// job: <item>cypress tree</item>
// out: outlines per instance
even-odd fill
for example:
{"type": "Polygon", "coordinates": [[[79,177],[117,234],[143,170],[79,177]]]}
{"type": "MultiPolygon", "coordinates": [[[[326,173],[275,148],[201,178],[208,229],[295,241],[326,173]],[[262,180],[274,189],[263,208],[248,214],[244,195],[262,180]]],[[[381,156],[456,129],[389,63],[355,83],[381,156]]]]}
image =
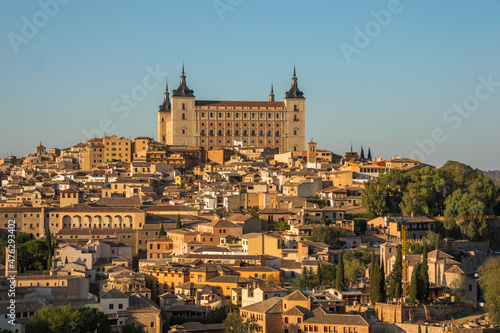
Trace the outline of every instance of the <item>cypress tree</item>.
{"type": "Polygon", "coordinates": [[[374,248],[372,248],[371,258],[370,262],[369,277],[370,281],[372,280],[373,274],[373,269],[375,266],[375,257],[374,248]]]}
{"type": "Polygon", "coordinates": [[[317,263],[317,280],[319,284],[321,284],[323,280],[322,268],[320,260],[318,260],[317,263]]]}
{"type": "Polygon", "coordinates": [[[376,261],[374,266],[372,270],[372,276],[370,282],[370,287],[369,292],[370,302],[374,305],[378,300],[379,302],[380,296],[379,292],[380,290],[380,273],[378,261],[376,261]]]}
{"type": "Polygon", "coordinates": [[[344,267],[343,262],[342,253],[340,253],[339,256],[337,268],[336,273],[336,289],[339,291],[345,291],[345,286],[344,267]]]}
{"type": "Polygon", "coordinates": [[[380,267],[379,274],[379,302],[385,302],[386,300],[386,289],[385,274],[385,270],[383,261],[382,261],[379,267],[380,267]]]}
{"type": "Polygon", "coordinates": [[[410,295],[410,303],[414,303],[417,298],[418,300],[419,284],[419,279],[420,263],[419,263],[414,267],[413,271],[410,286],[409,297],[410,295]]]}
{"type": "Polygon", "coordinates": [[[363,147],[361,145],[361,153],[360,158],[363,159],[365,158],[364,153],[363,147]]]}
{"type": "Polygon", "coordinates": [[[371,150],[369,146],[369,148],[367,158],[368,160],[372,160],[371,150]]]}
{"type": "Polygon", "coordinates": [[[176,229],[181,229],[182,225],[181,218],[180,219],[180,214],[178,214],[176,224],[176,229]]]}
{"type": "Polygon", "coordinates": [[[65,264],[68,264],[68,259],[66,255],[65,260],[65,264]]]}
{"type": "Polygon", "coordinates": [[[46,231],[46,237],[47,255],[47,268],[49,271],[52,267],[53,247],[53,245],[51,239],[50,228],[48,227],[46,231]]]}
{"type": "Polygon", "coordinates": [[[420,322],[418,325],[418,333],[419,333],[423,332],[421,330],[420,322]]]}
{"type": "Polygon", "coordinates": [[[166,233],[164,230],[163,225],[162,223],[159,231],[159,237],[161,237],[167,234],[166,233]]]}
{"type": "Polygon", "coordinates": [[[421,302],[425,302],[428,300],[429,296],[429,287],[430,287],[428,270],[427,255],[427,245],[428,244],[424,243],[423,256],[422,265],[421,263],[419,275],[420,274],[421,285],[421,289],[419,293],[421,302]]]}

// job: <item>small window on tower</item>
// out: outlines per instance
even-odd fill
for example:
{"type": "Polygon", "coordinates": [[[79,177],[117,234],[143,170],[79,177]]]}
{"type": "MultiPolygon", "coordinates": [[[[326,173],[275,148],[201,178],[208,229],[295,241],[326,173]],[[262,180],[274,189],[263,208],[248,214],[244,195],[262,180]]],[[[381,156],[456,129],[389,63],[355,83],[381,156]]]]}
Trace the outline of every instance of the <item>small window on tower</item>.
{"type": "Polygon", "coordinates": [[[185,120],[186,118],[186,117],[185,113],[182,113],[182,120],[185,120]]]}
{"type": "Polygon", "coordinates": [[[182,103],[182,110],[183,110],[187,109],[185,107],[185,103],[182,103]]]}

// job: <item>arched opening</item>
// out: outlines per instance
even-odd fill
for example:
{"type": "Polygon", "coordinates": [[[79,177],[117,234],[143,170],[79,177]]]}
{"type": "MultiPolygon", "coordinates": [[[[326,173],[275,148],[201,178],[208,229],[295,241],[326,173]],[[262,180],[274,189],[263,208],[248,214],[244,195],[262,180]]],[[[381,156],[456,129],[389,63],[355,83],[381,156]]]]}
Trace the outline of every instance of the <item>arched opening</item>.
{"type": "Polygon", "coordinates": [[[123,220],[121,216],[118,215],[114,217],[113,222],[113,228],[120,228],[124,227],[122,225],[123,220]]]}
{"type": "Polygon", "coordinates": [[[97,228],[102,228],[102,217],[98,215],[96,217],[95,215],[92,221],[92,228],[96,229],[97,228]]]}
{"type": "Polygon", "coordinates": [[[125,228],[132,228],[132,217],[128,215],[126,217],[125,215],[123,226],[125,228]]]}
{"type": "Polygon", "coordinates": [[[82,228],[89,228],[91,227],[92,219],[89,215],[85,215],[83,219],[83,223],[82,228]]]}
{"type": "Polygon", "coordinates": [[[104,217],[103,228],[111,228],[112,226],[112,220],[111,216],[108,215],[104,217]]]}
{"type": "Polygon", "coordinates": [[[81,228],[82,220],[82,218],[78,215],[77,215],[73,217],[72,222],[72,228],[81,228]]]}
{"type": "Polygon", "coordinates": [[[65,228],[71,228],[71,224],[72,220],[70,216],[66,215],[63,218],[62,223],[62,227],[65,228]]]}

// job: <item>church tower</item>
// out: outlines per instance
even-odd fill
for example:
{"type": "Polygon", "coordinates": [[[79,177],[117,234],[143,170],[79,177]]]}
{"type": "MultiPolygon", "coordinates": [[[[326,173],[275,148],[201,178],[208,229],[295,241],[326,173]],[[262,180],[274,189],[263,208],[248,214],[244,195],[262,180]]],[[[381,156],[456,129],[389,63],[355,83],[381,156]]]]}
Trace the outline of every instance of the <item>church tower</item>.
{"type": "Polygon", "coordinates": [[[285,93],[285,98],[283,99],[287,113],[285,125],[285,134],[287,137],[285,151],[299,152],[304,150],[305,142],[305,98],[298,87],[295,66],[294,67],[291,86],[288,92],[285,93]]]}
{"type": "Polygon", "coordinates": [[[317,159],[317,143],[311,140],[308,144],[307,142],[307,162],[310,163],[316,163],[317,159]]]}

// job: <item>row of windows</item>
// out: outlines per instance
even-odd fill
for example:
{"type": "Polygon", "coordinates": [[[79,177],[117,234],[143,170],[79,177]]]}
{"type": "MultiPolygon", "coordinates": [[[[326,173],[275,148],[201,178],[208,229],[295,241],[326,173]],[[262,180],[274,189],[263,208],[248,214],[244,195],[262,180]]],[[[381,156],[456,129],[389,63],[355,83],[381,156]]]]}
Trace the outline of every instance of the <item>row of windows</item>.
{"type": "MultiPolygon", "coordinates": [[[[106,145],[111,145],[109,144],[113,145],[116,145],[116,142],[105,142],[106,145]]],[[[125,145],[128,145],[128,141],[125,141],[125,145]]],[[[121,145],[121,143],[119,140],[118,145],[121,145]]]]}
{"type": "MultiPolygon", "coordinates": [[[[214,127],[214,123],[209,123],[210,128],[211,127],[214,127]]],[[[255,123],[251,123],[251,127],[256,127],[256,125],[255,123]]],[[[226,127],[231,127],[231,123],[227,123],[226,127]]],[[[247,123],[243,123],[243,127],[247,127],[248,124],[247,123]]],[[[223,123],[218,123],[218,126],[221,127],[223,126],[223,123]]],[[[235,127],[239,127],[240,124],[236,122],[235,127]]],[[[264,123],[260,123],[260,127],[264,127],[264,123]]],[[[272,123],[268,123],[268,127],[272,127],[272,123]]],[[[276,123],[276,127],[280,127],[280,123],[276,123]]],[[[205,123],[202,122],[201,125],[203,128],[205,125],[205,123]]]]}
{"type": "MultiPolygon", "coordinates": [[[[212,129],[207,132],[203,128],[199,134],[203,136],[208,134],[208,135],[212,136],[216,135],[213,133],[216,133],[212,129]]],[[[273,134],[272,130],[267,130],[267,132],[264,132],[264,130],[259,130],[258,135],[261,136],[267,135],[268,136],[273,136],[273,134]]],[[[225,133],[224,134],[223,130],[218,130],[217,133],[218,136],[226,135],[227,136],[231,136],[232,131],[227,129],[225,133]]],[[[244,136],[248,136],[248,130],[243,130],[241,135],[244,136]]],[[[274,136],[278,137],[280,136],[280,132],[281,131],[277,130],[274,132],[274,136]]],[[[250,132],[250,136],[256,136],[256,130],[251,130],[250,132]]],[[[240,131],[238,130],[234,130],[234,135],[236,136],[240,136],[240,131]]],[[[185,134],[185,129],[183,129],[182,134],[185,134]]]]}
{"type": "MultiPolygon", "coordinates": [[[[242,143],[247,144],[250,140],[244,139],[242,143]]],[[[201,141],[202,144],[205,144],[207,140],[203,139],[201,141]]],[[[227,140],[227,142],[226,142],[228,145],[232,143],[232,141],[231,140],[227,140]]],[[[208,140],[210,144],[214,144],[214,140],[208,140]]],[[[277,140],[276,140],[275,144],[279,145],[281,141],[277,140]]],[[[251,140],[251,144],[255,144],[256,142],[256,140],[251,140]]],[[[267,144],[272,144],[272,141],[268,139],[267,144]]],[[[260,140],[259,143],[260,144],[264,144],[264,140],[260,140]]],[[[222,144],[222,140],[218,140],[218,144],[222,144]]],[[[210,145],[209,149],[213,149],[215,147],[211,146],[210,145]]],[[[294,152],[296,150],[295,148],[294,152]]]]}
{"type": "MultiPolygon", "coordinates": [[[[265,113],[259,113],[258,116],[259,119],[280,119],[280,113],[267,113],[267,118],[265,113]]],[[[214,118],[215,113],[211,112],[200,112],[199,114],[200,118],[205,118],[207,114],[209,119],[210,118],[214,118]]],[[[255,119],[257,118],[256,113],[251,113],[250,115],[250,119],[255,119]]],[[[248,119],[248,113],[244,112],[242,114],[242,118],[244,119],[248,119]]],[[[232,118],[233,113],[228,112],[226,115],[226,119],[228,118],[232,118]]],[[[235,114],[234,112],[234,118],[236,119],[240,118],[240,113],[236,112],[235,114]]],[[[221,118],[223,117],[223,113],[219,112],[217,115],[217,118],[221,118]]],[[[293,111],[299,111],[297,110],[299,109],[295,110],[293,111]]]]}

